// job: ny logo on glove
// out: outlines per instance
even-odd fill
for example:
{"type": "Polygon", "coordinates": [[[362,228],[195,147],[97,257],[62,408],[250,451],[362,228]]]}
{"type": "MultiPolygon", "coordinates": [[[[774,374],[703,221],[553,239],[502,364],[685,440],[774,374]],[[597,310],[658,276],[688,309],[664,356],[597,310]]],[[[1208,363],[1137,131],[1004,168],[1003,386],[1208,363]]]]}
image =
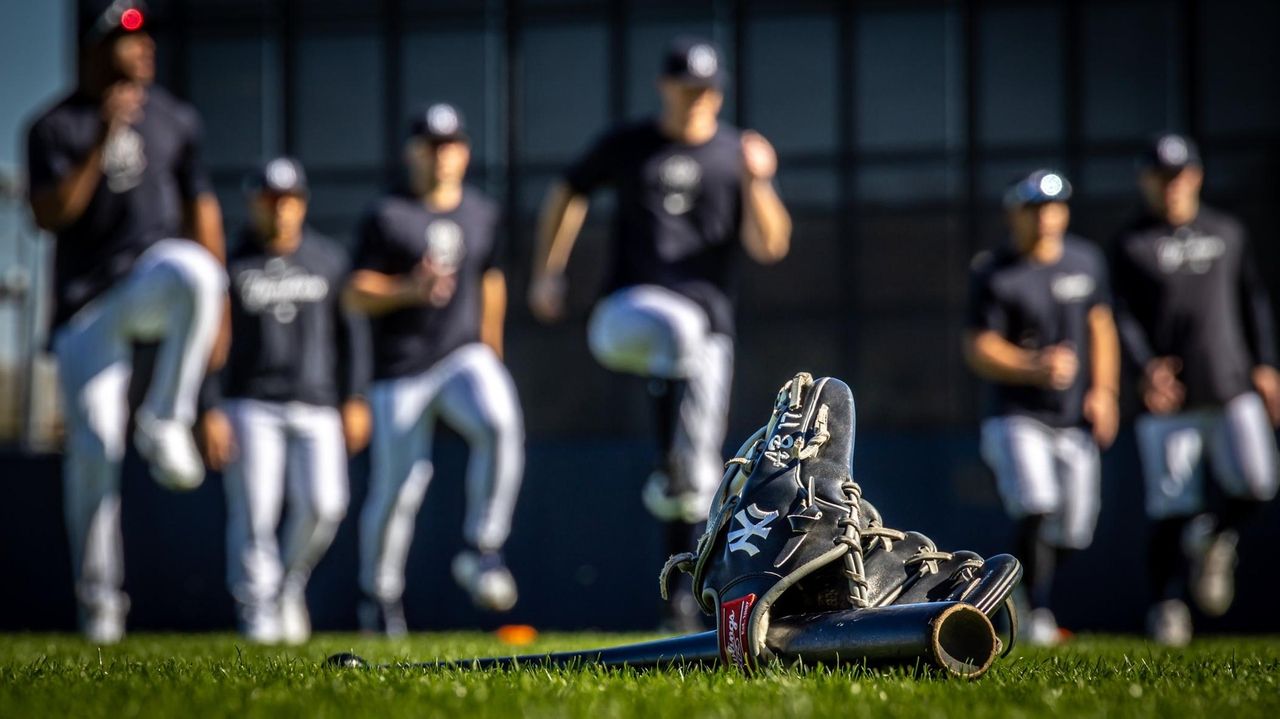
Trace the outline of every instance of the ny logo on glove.
{"type": "Polygon", "coordinates": [[[755,537],[766,538],[772,530],[767,526],[779,516],[777,511],[764,512],[753,503],[744,511],[738,511],[733,518],[743,526],[728,533],[728,552],[739,551],[745,552],[750,556],[756,555],[760,550],[749,541],[755,537]],[[747,516],[749,514],[758,521],[754,522],[747,516]]]}

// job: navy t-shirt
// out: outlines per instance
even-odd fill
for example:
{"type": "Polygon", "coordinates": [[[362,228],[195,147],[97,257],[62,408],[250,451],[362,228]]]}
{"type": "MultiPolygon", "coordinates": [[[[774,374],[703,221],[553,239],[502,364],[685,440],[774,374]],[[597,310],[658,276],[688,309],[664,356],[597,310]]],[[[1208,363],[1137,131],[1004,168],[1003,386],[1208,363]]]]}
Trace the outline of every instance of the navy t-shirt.
{"type": "Polygon", "coordinates": [[[624,126],[604,135],[567,172],[565,180],[574,193],[587,194],[605,185],[614,188],[617,196],[614,265],[607,290],[642,284],[659,285],[691,298],[707,312],[714,332],[733,333],[733,299],[741,249],[742,196],[744,169],[739,130],[722,123],[712,139],[700,145],[687,145],[664,136],[654,120],[624,126]]]}
{"type": "Polygon", "coordinates": [[[1079,372],[1072,386],[1062,391],[1025,385],[991,383],[986,412],[987,416],[1015,414],[1031,417],[1054,427],[1076,426],[1083,423],[1083,398],[1091,382],[1091,348],[1088,313],[1095,306],[1110,306],[1110,292],[1105,261],[1101,252],[1088,241],[1069,235],[1064,238],[1063,255],[1053,264],[1042,264],[1008,248],[980,253],[971,265],[968,328],[977,331],[992,330],[1006,340],[1026,350],[1040,350],[1056,344],[1071,343],[1079,360],[1079,372]]]}
{"type": "Polygon", "coordinates": [[[393,193],[377,201],[360,222],[353,268],[371,270],[390,275],[410,274],[425,256],[430,256],[437,266],[456,267],[457,286],[447,305],[439,308],[426,305],[407,307],[371,318],[374,352],[373,375],[376,380],[401,377],[425,371],[447,354],[464,345],[480,341],[482,282],[485,271],[499,267],[501,246],[498,239],[501,214],[495,203],[468,186],[459,205],[448,212],[431,211],[420,198],[404,193],[393,193]]]}
{"type": "MultiPolygon", "coordinates": [[[[53,326],[58,327],[132,269],[135,260],[148,246],[161,239],[182,235],[185,204],[213,189],[200,163],[201,122],[195,110],[157,86],[150,86],[139,123],[116,133],[106,141],[103,156],[103,175],[82,215],[72,224],[56,233],[53,326]]],[[[35,121],[28,133],[28,187],[33,196],[56,187],[76,166],[82,164],[99,138],[102,128],[100,99],[72,93],[35,121]]]]}
{"type": "MultiPolygon", "coordinates": [[[[246,398],[278,402],[294,401],[333,407],[345,398],[363,393],[369,376],[369,342],[366,318],[343,310],[340,296],[348,277],[349,263],[344,250],[327,238],[306,227],[301,243],[292,254],[280,255],[268,252],[255,232],[245,229],[237,248],[228,261],[231,289],[232,341],[226,367],[213,378],[215,393],[228,398],[246,398]]],[[[206,395],[206,405],[214,400],[206,395]]]]}
{"type": "Polygon", "coordinates": [[[1176,229],[1161,219],[1145,216],[1121,232],[1111,248],[1118,324],[1126,354],[1139,369],[1156,356],[1174,356],[1182,361],[1181,381],[1185,384],[1187,406],[1218,406],[1251,389],[1251,370],[1255,364],[1277,365],[1274,322],[1267,292],[1248,253],[1246,232],[1234,218],[1204,207],[1192,223],[1176,229]]]}

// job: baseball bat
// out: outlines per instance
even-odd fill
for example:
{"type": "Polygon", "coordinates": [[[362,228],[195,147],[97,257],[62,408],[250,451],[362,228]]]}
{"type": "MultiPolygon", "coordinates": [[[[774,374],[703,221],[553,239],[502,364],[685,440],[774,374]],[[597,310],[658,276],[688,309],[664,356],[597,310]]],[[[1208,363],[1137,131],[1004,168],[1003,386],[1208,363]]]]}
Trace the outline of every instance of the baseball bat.
{"type": "MultiPolygon", "coordinates": [[[[783,663],[883,666],[931,666],[957,677],[977,678],[986,672],[1000,649],[992,623],[982,611],[964,602],[938,602],[814,613],[774,618],[766,634],[766,646],[783,663]]],[[[525,666],[557,667],[586,665],[623,666],[642,669],[674,666],[716,666],[720,661],[718,636],[715,630],[681,636],[607,648],[533,655],[384,665],[380,668],[449,669],[486,669],[525,666]]],[[[326,661],[331,666],[369,667],[363,659],[353,654],[336,654],[326,661]]]]}

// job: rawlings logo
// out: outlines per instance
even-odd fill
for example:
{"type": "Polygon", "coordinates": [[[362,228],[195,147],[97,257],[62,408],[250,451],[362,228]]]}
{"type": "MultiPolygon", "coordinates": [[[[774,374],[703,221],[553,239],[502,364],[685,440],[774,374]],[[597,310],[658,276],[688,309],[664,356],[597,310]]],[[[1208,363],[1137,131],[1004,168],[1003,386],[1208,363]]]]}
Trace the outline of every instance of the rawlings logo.
{"type": "Polygon", "coordinates": [[[772,530],[767,526],[779,516],[777,511],[764,512],[753,503],[745,510],[738,511],[733,517],[743,528],[730,531],[727,536],[728,541],[726,554],[736,551],[743,551],[749,556],[754,556],[760,551],[750,540],[756,537],[766,538],[772,530]]]}
{"type": "Polygon", "coordinates": [[[722,603],[719,625],[719,644],[721,659],[726,666],[733,666],[744,671],[748,668],[747,657],[747,630],[749,613],[756,599],[756,594],[749,594],[740,598],[722,603]]]}

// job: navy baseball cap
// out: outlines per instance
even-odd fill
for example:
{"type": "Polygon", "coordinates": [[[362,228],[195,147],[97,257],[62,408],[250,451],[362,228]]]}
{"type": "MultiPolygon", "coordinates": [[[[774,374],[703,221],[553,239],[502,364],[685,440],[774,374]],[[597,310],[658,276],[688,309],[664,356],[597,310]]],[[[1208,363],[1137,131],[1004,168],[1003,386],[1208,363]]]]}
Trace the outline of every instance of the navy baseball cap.
{"type": "Polygon", "coordinates": [[[1052,202],[1064,202],[1070,199],[1072,192],[1072,186],[1062,174],[1052,170],[1041,169],[1033,172],[1013,183],[1005,193],[1003,202],[1006,208],[1012,209],[1028,205],[1037,205],[1052,202]]]}
{"type": "Polygon", "coordinates": [[[1154,138],[1151,144],[1141,157],[1139,164],[1142,169],[1153,169],[1174,175],[1189,166],[1201,166],[1201,157],[1196,143],[1186,136],[1175,133],[1164,133],[1154,138]]]}
{"type": "Polygon", "coordinates": [[[663,59],[661,77],[691,85],[721,89],[724,75],[720,54],[714,44],[704,39],[692,37],[677,37],[668,43],[663,59]]]}
{"type": "Polygon", "coordinates": [[[280,195],[308,196],[309,192],[306,175],[301,163],[295,159],[281,156],[271,159],[247,178],[245,185],[246,192],[251,193],[265,192],[280,195]]]}
{"type": "Polygon", "coordinates": [[[148,12],[147,4],[142,0],[81,0],[78,9],[79,36],[82,45],[93,45],[117,33],[127,33],[141,31],[146,23],[148,12]]]}
{"type": "Polygon", "coordinates": [[[430,142],[468,141],[464,116],[454,105],[442,102],[431,104],[413,116],[410,126],[410,136],[426,139],[430,142]]]}

